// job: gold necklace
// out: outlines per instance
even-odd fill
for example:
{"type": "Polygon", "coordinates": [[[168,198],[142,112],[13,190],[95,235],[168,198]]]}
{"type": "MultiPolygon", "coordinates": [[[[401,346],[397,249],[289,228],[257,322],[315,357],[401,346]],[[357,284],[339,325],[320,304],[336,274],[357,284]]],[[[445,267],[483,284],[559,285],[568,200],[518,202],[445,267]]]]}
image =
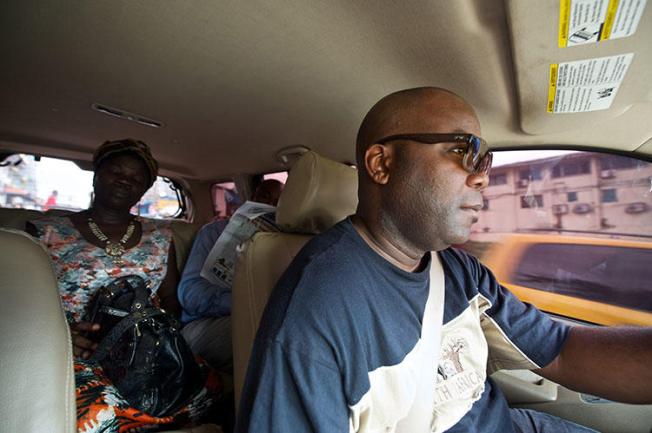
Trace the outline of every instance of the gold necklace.
{"type": "Polygon", "coordinates": [[[96,238],[102,242],[106,242],[104,248],[107,255],[113,260],[116,265],[122,265],[123,261],[122,257],[126,250],[125,245],[126,243],[134,233],[135,229],[134,218],[130,221],[125,233],[117,243],[111,242],[107,236],[103,233],[95,221],[89,216],[87,223],[91,231],[96,238]]]}

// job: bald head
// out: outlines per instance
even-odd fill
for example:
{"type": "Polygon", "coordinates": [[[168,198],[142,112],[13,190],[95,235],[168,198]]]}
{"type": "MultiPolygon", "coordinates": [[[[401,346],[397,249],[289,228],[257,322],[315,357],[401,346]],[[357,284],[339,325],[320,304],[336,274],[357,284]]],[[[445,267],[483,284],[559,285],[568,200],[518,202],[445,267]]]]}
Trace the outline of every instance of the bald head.
{"type": "Polygon", "coordinates": [[[386,96],[376,103],[367,114],[363,120],[359,129],[356,142],[356,158],[358,167],[364,167],[364,154],[367,148],[383,137],[395,134],[441,132],[433,130],[433,123],[464,111],[477,119],[474,109],[461,97],[446,89],[434,87],[421,87],[398,91],[386,96]]]}
{"type": "Polygon", "coordinates": [[[431,144],[410,138],[383,139],[392,136],[419,134],[472,134],[480,137],[480,124],[473,108],[460,96],[441,88],[426,87],[405,90],[388,95],[373,106],[362,122],[357,139],[357,155],[359,186],[358,192],[359,202],[356,214],[376,239],[386,239],[384,252],[390,254],[394,247],[417,262],[425,251],[440,250],[452,244],[465,242],[482,203],[481,192],[488,183],[488,175],[471,173],[464,168],[462,148],[458,142],[436,142],[431,144]]]}

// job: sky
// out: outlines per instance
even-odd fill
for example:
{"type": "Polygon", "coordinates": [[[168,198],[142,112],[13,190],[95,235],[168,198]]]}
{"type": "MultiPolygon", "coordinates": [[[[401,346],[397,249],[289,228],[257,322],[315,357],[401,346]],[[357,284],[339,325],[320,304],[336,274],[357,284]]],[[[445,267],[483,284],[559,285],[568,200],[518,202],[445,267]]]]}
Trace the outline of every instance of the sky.
{"type": "Polygon", "coordinates": [[[576,153],[575,151],[562,151],[558,150],[544,151],[528,150],[526,151],[520,150],[518,151],[494,151],[493,162],[492,166],[495,167],[518,162],[529,161],[567,154],[576,153]]]}
{"type": "Polygon", "coordinates": [[[57,190],[59,194],[58,198],[58,202],[85,208],[89,205],[92,188],[93,173],[88,171],[81,170],[77,165],[72,162],[43,157],[36,165],[37,175],[37,193],[38,197],[45,200],[53,190],[57,190]]]}

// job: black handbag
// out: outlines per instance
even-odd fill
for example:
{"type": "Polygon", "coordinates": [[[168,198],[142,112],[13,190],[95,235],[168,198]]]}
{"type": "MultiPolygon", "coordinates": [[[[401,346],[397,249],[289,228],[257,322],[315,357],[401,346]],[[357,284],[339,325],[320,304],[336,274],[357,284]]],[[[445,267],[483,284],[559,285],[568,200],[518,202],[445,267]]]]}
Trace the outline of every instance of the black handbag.
{"type": "Polygon", "coordinates": [[[152,304],[144,279],[138,276],[127,276],[118,278],[100,290],[88,315],[88,321],[100,324],[100,330],[95,334],[100,338],[97,349],[90,359],[99,363],[107,377],[130,406],[150,415],[158,417],[171,415],[190,401],[203,385],[202,373],[190,349],[180,333],[178,321],[174,317],[152,304]]]}

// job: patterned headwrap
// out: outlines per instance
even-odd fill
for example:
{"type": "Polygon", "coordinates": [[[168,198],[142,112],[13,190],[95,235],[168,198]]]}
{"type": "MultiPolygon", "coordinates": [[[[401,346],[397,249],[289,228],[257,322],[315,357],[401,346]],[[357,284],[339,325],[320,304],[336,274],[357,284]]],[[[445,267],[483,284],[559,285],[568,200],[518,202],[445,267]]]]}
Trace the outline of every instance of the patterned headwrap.
{"type": "Polygon", "coordinates": [[[93,166],[94,170],[98,169],[102,162],[113,156],[121,154],[132,154],[141,158],[148,170],[149,180],[149,187],[153,184],[156,179],[158,172],[158,163],[153,157],[147,144],[142,141],[133,139],[122,139],[124,140],[108,141],[104,142],[95,152],[93,156],[93,166]]]}

